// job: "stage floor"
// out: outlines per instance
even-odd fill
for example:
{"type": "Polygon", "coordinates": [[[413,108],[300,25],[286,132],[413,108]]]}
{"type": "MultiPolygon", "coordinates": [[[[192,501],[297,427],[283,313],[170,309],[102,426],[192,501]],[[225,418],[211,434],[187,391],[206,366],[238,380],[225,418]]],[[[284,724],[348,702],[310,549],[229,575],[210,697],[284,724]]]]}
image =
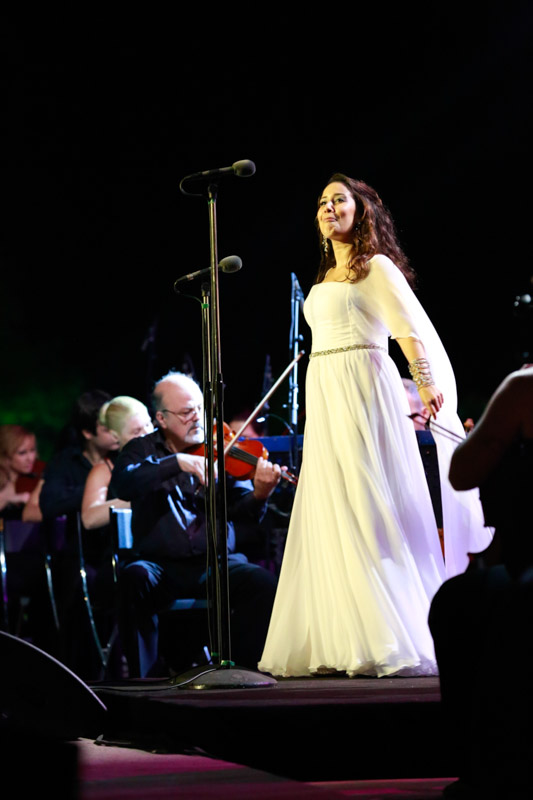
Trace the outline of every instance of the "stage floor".
{"type": "Polygon", "coordinates": [[[163,752],[199,753],[300,781],[363,780],[398,778],[454,776],[455,768],[446,749],[442,727],[438,678],[370,678],[323,677],[306,679],[281,679],[271,686],[250,688],[200,689],[177,688],[166,682],[144,681],[90,686],[108,709],[104,739],[163,752]]]}

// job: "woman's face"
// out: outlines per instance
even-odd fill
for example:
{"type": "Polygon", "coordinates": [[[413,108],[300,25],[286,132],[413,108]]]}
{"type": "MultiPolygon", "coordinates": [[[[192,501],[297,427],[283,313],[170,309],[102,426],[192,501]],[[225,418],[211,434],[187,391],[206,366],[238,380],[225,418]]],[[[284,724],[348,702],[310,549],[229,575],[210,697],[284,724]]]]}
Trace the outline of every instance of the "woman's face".
{"type": "Polygon", "coordinates": [[[119,440],[120,447],[122,447],[132,439],[146,435],[154,430],[152,422],[147,412],[140,412],[137,414],[133,415],[127,419],[118,438],[119,440]]]}
{"type": "Polygon", "coordinates": [[[24,439],[14,453],[11,459],[11,467],[17,474],[26,475],[32,472],[37,455],[35,437],[29,436],[24,439]]]}
{"type": "Polygon", "coordinates": [[[344,242],[352,242],[352,233],[355,222],[357,210],[355,200],[346,186],[339,182],[333,182],[326,187],[319,202],[317,217],[321,233],[328,239],[344,242]]]}

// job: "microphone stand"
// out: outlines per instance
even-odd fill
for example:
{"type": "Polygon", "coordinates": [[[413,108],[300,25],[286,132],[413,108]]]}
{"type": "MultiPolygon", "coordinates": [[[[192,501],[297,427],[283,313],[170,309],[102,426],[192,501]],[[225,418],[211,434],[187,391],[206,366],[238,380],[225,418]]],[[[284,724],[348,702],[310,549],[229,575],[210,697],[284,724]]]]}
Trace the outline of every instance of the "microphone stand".
{"type": "MultiPolygon", "coordinates": [[[[298,382],[298,368],[297,361],[294,361],[294,365],[289,382],[289,398],[288,402],[290,423],[292,430],[292,444],[291,467],[296,472],[298,468],[298,393],[299,389],[298,382]]],[[[290,349],[293,359],[298,355],[302,338],[299,332],[299,316],[300,310],[304,297],[295,273],[291,273],[291,316],[290,339],[290,349]]]]}
{"type": "Polygon", "coordinates": [[[218,185],[213,181],[208,184],[207,193],[209,220],[210,258],[210,293],[203,291],[202,308],[202,322],[204,394],[206,458],[206,473],[208,573],[213,572],[208,578],[215,587],[214,598],[216,621],[216,651],[212,654],[217,661],[214,665],[199,667],[170,679],[171,686],[179,688],[215,689],[228,688],[250,688],[277,684],[275,679],[261,673],[237,667],[231,660],[227,530],[227,500],[225,463],[223,382],[221,360],[219,300],[219,274],[218,263],[216,205],[218,185]],[[218,482],[215,471],[215,449],[218,469],[218,482]]]}

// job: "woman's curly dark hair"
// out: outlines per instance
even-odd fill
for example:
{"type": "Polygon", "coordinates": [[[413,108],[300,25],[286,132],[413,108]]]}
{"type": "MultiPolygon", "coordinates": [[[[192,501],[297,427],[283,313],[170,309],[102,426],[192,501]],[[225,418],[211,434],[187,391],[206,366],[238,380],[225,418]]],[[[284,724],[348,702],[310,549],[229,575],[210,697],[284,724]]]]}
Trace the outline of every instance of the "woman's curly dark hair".
{"type": "MultiPolygon", "coordinates": [[[[344,184],[352,196],[356,204],[356,215],[353,230],[353,242],[349,265],[353,275],[350,282],[356,282],[365,278],[369,272],[368,261],[377,254],[383,254],[389,257],[401,271],[412,286],[415,281],[415,274],[408,261],[407,257],[399,244],[392,216],[375,190],[362,181],[353,179],[341,173],[334,173],[326,185],[336,182],[344,184]]],[[[322,282],[328,270],[337,264],[330,240],[326,254],[322,241],[322,235],[319,230],[321,257],[316,283],[322,282]]]]}

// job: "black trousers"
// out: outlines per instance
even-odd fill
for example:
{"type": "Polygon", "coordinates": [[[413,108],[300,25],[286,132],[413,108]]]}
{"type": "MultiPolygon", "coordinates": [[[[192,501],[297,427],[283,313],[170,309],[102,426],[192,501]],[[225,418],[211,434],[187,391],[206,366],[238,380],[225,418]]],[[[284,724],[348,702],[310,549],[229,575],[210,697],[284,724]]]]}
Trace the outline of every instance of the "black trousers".
{"type": "MultiPolygon", "coordinates": [[[[121,639],[127,658],[130,677],[158,677],[163,669],[159,655],[159,626],[158,611],[164,609],[176,598],[206,598],[206,560],[204,556],[180,560],[138,560],[122,566],[120,575],[121,619],[121,639]]],[[[274,574],[255,564],[249,563],[242,554],[229,554],[228,559],[228,580],[231,615],[230,619],[232,660],[240,666],[255,669],[261,656],[268,628],[276,589],[277,579],[274,574]]]]}

